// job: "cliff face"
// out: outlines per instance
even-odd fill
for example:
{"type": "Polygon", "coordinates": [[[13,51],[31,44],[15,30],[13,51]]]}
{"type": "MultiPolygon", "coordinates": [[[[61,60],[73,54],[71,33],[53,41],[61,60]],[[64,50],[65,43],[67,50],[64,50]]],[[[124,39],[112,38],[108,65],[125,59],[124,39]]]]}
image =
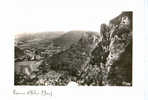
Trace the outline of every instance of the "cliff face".
{"type": "Polygon", "coordinates": [[[102,37],[102,41],[98,43],[98,45],[92,53],[93,59],[91,59],[91,65],[96,65],[100,68],[101,72],[100,74],[102,78],[100,79],[101,83],[101,85],[115,85],[119,86],[124,85],[132,85],[132,12],[123,12],[123,13],[119,15],[119,16],[112,20],[111,20],[109,25],[102,24],[100,32],[102,37]]]}

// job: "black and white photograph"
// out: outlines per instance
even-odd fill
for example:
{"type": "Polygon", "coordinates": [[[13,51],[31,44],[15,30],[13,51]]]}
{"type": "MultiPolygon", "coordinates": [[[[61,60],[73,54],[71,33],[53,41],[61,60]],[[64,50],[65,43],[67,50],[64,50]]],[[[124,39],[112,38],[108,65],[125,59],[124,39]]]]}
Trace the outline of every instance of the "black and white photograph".
{"type": "Polygon", "coordinates": [[[14,53],[14,85],[19,86],[67,86],[71,85],[82,86],[132,86],[132,71],[133,63],[132,65],[133,33],[133,11],[121,11],[118,15],[113,17],[114,18],[108,19],[107,23],[105,22],[98,25],[98,31],[88,30],[90,31],[84,30],[70,30],[66,32],[61,30],[62,31],[33,32],[26,32],[19,34],[15,34],[14,53]]]}
{"type": "Polygon", "coordinates": [[[1,0],[0,3],[0,29],[1,33],[0,38],[0,62],[1,67],[0,74],[0,98],[3,100],[74,100],[148,100],[148,83],[147,79],[148,73],[148,56],[147,54],[148,48],[147,44],[148,40],[148,34],[147,22],[148,15],[147,11],[148,7],[148,0],[72,0],[1,0]]]}

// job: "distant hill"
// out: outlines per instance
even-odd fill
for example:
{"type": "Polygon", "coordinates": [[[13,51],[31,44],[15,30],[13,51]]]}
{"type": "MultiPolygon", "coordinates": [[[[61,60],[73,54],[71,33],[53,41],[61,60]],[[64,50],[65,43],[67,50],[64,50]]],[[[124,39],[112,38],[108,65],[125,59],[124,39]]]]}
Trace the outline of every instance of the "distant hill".
{"type": "Polygon", "coordinates": [[[56,31],[58,32],[45,32],[31,33],[25,33],[19,34],[15,36],[15,41],[18,46],[23,49],[28,48],[33,48],[31,47],[36,48],[41,48],[45,46],[45,47],[49,45],[53,39],[57,38],[64,34],[64,32],[60,31],[56,31]]]}
{"type": "Polygon", "coordinates": [[[23,33],[15,35],[15,40],[17,40],[20,41],[18,40],[24,41],[38,39],[36,38],[43,39],[51,39],[56,38],[64,34],[64,32],[62,31],[57,31],[53,32],[41,32],[31,33],[27,32],[29,33],[23,33]]]}
{"type": "Polygon", "coordinates": [[[57,46],[68,48],[73,44],[79,41],[86,32],[90,32],[88,31],[70,31],[57,38],[53,40],[54,44],[57,46]]]}

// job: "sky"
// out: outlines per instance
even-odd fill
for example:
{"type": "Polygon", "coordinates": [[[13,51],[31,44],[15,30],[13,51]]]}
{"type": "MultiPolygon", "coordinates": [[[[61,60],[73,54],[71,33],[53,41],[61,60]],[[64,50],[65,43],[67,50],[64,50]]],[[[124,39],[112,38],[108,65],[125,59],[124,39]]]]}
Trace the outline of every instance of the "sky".
{"type": "MultiPolygon", "coordinates": [[[[98,0],[73,0],[17,0],[16,5],[15,15],[15,19],[17,20],[15,23],[15,33],[30,32],[35,32],[54,31],[63,31],[80,30],[84,30],[95,31],[99,32],[100,24],[104,23],[108,24],[109,20],[117,16],[122,12],[120,11],[128,10],[128,6],[130,6],[131,2],[126,0],[123,3],[122,1],[123,7],[118,5],[115,6],[111,4],[110,0],[104,0],[100,3],[98,3],[98,0]],[[126,9],[124,5],[124,4],[126,4],[126,9]]],[[[113,0],[117,3],[121,3],[117,0],[113,0]]]]}

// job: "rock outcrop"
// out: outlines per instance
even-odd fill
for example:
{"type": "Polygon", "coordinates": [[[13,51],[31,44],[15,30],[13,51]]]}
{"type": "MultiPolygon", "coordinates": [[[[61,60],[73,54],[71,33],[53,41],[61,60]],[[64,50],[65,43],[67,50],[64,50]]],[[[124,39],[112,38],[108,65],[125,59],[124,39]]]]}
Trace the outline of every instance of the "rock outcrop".
{"type": "Polygon", "coordinates": [[[101,72],[100,75],[102,78],[100,79],[101,83],[101,85],[115,85],[119,86],[126,85],[132,85],[132,12],[124,12],[119,15],[119,16],[112,20],[111,20],[109,25],[102,24],[101,27],[100,33],[102,37],[102,41],[98,43],[98,45],[92,53],[93,58],[90,64],[92,65],[96,65],[100,68],[101,72]]]}

